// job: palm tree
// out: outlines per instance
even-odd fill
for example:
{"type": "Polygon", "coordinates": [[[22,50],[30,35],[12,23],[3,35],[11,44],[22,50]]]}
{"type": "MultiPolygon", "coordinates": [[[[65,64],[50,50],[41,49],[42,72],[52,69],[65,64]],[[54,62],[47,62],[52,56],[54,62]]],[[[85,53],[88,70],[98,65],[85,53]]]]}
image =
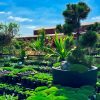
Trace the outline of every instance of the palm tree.
{"type": "Polygon", "coordinates": [[[78,4],[68,4],[66,9],[63,13],[63,14],[65,18],[65,23],[66,23],[72,26],[74,31],[76,28],[77,32],[77,43],[79,40],[80,31],[79,33],[80,24],[80,20],[82,20],[86,19],[87,16],[90,11],[90,9],[87,4],[83,2],[79,2],[78,4]]]}

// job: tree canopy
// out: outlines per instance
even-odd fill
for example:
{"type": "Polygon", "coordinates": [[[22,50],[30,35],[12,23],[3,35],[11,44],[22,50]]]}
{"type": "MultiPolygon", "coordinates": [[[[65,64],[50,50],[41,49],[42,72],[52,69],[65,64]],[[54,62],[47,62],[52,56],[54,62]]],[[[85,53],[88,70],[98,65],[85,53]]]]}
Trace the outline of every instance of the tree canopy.
{"type": "Polygon", "coordinates": [[[73,32],[76,28],[77,31],[77,37],[79,40],[79,34],[80,34],[79,30],[80,26],[80,20],[82,20],[86,19],[86,16],[87,18],[89,11],[90,13],[90,9],[87,4],[83,2],[80,2],[76,4],[68,4],[64,12],[63,11],[63,15],[65,19],[65,25],[66,27],[67,25],[66,30],[70,29],[68,28],[71,27],[70,30],[71,31],[73,32]]]}
{"type": "Polygon", "coordinates": [[[16,36],[18,34],[19,28],[18,24],[14,23],[7,23],[9,24],[0,23],[0,46],[4,46],[9,44],[10,43],[12,38],[16,36]]]}

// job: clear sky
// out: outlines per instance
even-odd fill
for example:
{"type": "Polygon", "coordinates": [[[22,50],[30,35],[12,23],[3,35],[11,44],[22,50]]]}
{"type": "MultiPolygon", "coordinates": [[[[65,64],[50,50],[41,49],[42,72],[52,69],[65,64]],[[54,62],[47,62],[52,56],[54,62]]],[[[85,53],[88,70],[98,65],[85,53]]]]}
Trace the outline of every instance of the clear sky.
{"type": "Polygon", "coordinates": [[[90,7],[91,8],[91,12],[86,20],[83,21],[88,22],[100,21],[100,0],[0,0],[0,22],[8,23],[9,22],[17,22],[20,26],[20,30],[21,36],[32,36],[33,34],[33,30],[40,27],[52,27],[58,25],[56,24],[60,24],[64,23],[64,19],[62,15],[62,13],[65,9],[66,8],[66,4],[71,3],[77,3],[79,1],[83,1],[87,3],[90,7]]]}

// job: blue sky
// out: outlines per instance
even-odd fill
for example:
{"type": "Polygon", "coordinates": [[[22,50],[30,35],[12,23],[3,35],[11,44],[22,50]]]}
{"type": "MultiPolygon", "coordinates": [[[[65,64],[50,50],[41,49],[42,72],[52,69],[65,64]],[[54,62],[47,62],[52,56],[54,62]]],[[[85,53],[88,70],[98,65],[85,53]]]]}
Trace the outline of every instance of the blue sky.
{"type": "Polygon", "coordinates": [[[90,7],[91,9],[91,13],[90,11],[88,18],[83,22],[91,22],[100,21],[100,0],[0,0],[0,22],[8,23],[9,22],[17,22],[20,26],[20,32],[21,36],[32,36],[33,34],[33,30],[37,28],[44,27],[53,27],[57,25],[58,24],[62,24],[64,23],[64,19],[62,15],[62,13],[65,9],[66,8],[66,4],[71,3],[77,3],[79,1],[83,1],[87,3],[90,7]]]}

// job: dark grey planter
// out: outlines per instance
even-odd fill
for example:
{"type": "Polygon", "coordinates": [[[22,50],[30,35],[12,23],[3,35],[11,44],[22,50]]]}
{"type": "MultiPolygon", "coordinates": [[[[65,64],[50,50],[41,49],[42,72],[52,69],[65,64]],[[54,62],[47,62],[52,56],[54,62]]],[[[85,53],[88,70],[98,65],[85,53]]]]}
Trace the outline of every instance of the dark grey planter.
{"type": "Polygon", "coordinates": [[[67,70],[63,70],[56,68],[53,67],[52,69],[53,79],[53,83],[55,84],[59,84],[64,86],[79,87],[85,85],[91,85],[95,86],[97,79],[97,67],[93,66],[91,69],[86,72],[82,73],[75,72],[67,70]]]}

